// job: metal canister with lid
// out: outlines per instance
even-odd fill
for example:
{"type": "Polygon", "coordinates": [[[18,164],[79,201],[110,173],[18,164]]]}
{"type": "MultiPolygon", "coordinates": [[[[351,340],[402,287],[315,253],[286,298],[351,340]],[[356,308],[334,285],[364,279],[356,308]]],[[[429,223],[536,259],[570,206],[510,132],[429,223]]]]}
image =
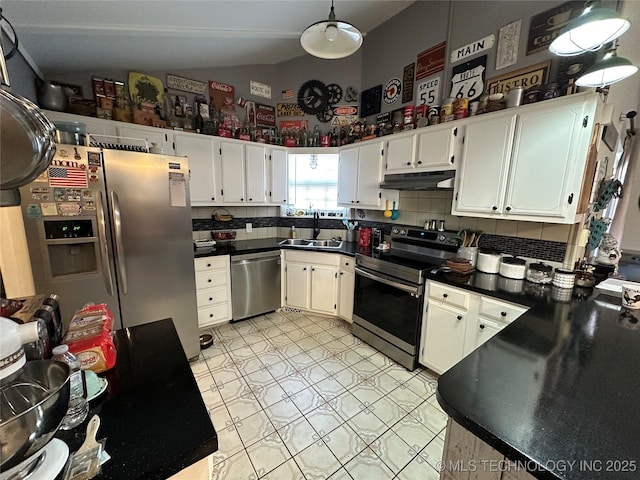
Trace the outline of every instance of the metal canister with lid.
{"type": "Polygon", "coordinates": [[[454,115],[454,119],[460,119],[468,117],[469,109],[469,99],[465,97],[466,98],[455,98],[453,108],[454,115]]]}
{"type": "Polygon", "coordinates": [[[454,98],[447,98],[442,104],[440,110],[440,123],[442,123],[454,120],[454,98]]]}
{"type": "Polygon", "coordinates": [[[533,263],[529,264],[526,277],[527,281],[534,283],[541,284],[548,284],[552,282],[553,276],[552,271],[552,267],[543,263],[542,261],[538,263],[533,263]]]}

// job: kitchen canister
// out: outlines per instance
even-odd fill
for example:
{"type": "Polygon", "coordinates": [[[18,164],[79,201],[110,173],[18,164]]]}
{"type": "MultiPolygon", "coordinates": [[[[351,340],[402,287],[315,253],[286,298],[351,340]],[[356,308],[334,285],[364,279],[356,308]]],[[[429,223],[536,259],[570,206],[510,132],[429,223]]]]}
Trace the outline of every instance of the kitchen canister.
{"type": "Polygon", "coordinates": [[[526,275],[526,260],[518,258],[514,256],[504,256],[501,261],[499,270],[499,274],[504,277],[515,279],[525,280],[526,275]]]}
{"type": "Polygon", "coordinates": [[[552,282],[553,276],[553,270],[551,266],[547,265],[542,262],[538,263],[531,263],[528,267],[526,280],[533,283],[544,284],[548,284],[552,282]]]}
{"type": "Polygon", "coordinates": [[[509,108],[518,106],[522,105],[524,93],[524,88],[520,86],[514,87],[508,90],[507,97],[506,107],[509,108]]]}
{"type": "Polygon", "coordinates": [[[501,254],[498,250],[490,249],[482,249],[478,251],[476,263],[476,268],[478,271],[490,274],[494,274],[499,273],[501,258],[501,254]]]}
{"type": "Polygon", "coordinates": [[[457,256],[464,259],[468,260],[475,268],[476,265],[477,255],[478,251],[478,247],[459,247],[457,251],[457,256]]]}
{"type": "Polygon", "coordinates": [[[567,289],[573,289],[575,282],[575,274],[573,270],[571,270],[556,268],[552,283],[557,287],[567,289]]]}

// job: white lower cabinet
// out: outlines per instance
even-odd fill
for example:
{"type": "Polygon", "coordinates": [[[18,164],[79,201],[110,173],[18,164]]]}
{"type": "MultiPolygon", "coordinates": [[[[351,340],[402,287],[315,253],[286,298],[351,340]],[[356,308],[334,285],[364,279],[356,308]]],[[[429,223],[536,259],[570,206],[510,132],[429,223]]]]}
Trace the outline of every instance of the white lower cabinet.
{"type": "Polygon", "coordinates": [[[525,312],[527,308],[522,306],[435,282],[429,282],[428,293],[423,319],[419,362],[439,374],[443,373],[492,337],[525,312]]]}
{"type": "Polygon", "coordinates": [[[353,257],[341,256],[338,278],[339,286],[338,309],[338,316],[346,320],[351,323],[353,314],[354,296],[355,280],[354,265],[355,261],[353,257]]]}
{"type": "Polygon", "coordinates": [[[337,315],[338,307],[338,274],[340,255],[328,253],[314,252],[305,252],[285,250],[283,266],[283,290],[284,294],[283,305],[291,307],[331,315],[337,315]]]}
{"type": "Polygon", "coordinates": [[[196,281],[196,293],[198,313],[198,324],[201,328],[232,320],[231,299],[230,260],[229,255],[220,256],[197,258],[194,261],[196,281]]]}

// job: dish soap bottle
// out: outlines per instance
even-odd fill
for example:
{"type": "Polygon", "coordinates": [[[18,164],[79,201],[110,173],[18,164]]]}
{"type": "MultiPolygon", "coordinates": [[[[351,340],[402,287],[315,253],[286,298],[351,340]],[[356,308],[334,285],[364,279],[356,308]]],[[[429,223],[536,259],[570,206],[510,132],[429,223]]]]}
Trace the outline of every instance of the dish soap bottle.
{"type": "Polygon", "coordinates": [[[60,428],[64,430],[69,430],[81,424],[88,415],[89,407],[87,400],[87,392],[84,374],[81,369],[81,363],[74,354],[69,351],[68,345],[62,344],[53,348],[53,359],[68,364],[71,371],[69,378],[70,386],[70,391],[69,406],[60,428]]]}
{"type": "Polygon", "coordinates": [[[295,229],[295,226],[291,226],[290,233],[290,238],[293,239],[297,238],[297,233],[295,229]]]}

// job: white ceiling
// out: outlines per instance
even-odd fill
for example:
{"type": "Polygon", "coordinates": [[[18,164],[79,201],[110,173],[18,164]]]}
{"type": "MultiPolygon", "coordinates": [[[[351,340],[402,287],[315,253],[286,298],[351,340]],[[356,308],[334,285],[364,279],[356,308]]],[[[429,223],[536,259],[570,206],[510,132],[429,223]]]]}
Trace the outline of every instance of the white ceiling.
{"type": "MultiPolygon", "coordinates": [[[[36,1],[18,0],[2,0],[3,15],[15,28],[21,44],[42,72],[125,70],[165,70],[259,64],[275,64],[306,54],[299,44],[299,35],[309,24],[328,18],[331,0],[226,0],[179,0],[169,1],[147,0],[116,1],[112,0],[91,1],[61,0],[36,1]]],[[[336,17],[354,24],[365,33],[373,29],[414,2],[401,0],[334,0],[336,17]]]]}

